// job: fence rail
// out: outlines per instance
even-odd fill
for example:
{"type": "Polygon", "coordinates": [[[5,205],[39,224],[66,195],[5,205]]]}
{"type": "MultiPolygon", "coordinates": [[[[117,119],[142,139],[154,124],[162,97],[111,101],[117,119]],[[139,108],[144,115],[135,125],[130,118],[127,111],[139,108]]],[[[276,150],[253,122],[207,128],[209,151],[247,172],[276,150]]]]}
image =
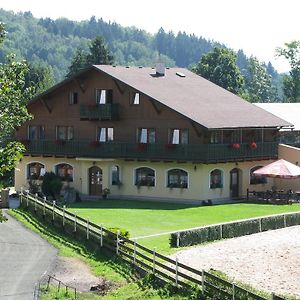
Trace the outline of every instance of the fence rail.
{"type": "Polygon", "coordinates": [[[189,288],[196,285],[201,289],[203,295],[207,295],[212,296],[216,294],[221,295],[222,299],[243,299],[256,300],[283,299],[273,294],[268,298],[260,296],[244,288],[208,272],[203,270],[200,271],[161,254],[157,252],[155,248],[152,250],[139,244],[134,240],[121,236],[119,231],[115,233],[105,228],[66,210],[66,208],[58,206],[55,201],[51,202],[32,194],[21,191],[20,198],[21,206],[31,211],[38,217],[42,217],[44,221],[50,222],[54,227],[58,227],[63,230],[66,234],[72,234],[76,239],[81,241],[85,244],[98,249],[102,247],[112,251],[125,261],[147,273],[151,272],[159,279],[172,284],[178,287],[189,288]]]}

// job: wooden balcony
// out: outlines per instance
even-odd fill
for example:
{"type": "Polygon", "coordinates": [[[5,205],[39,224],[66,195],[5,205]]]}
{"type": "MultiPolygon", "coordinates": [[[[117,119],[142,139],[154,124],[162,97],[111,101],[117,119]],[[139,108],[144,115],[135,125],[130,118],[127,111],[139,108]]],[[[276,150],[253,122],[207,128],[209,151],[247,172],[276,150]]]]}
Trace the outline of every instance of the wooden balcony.
{"type": "Polygon", "coordinates": [[[27,142],[25,146],[27,150],[25,154],[30,155],[53,156],[96,158],[104,158],[125,159],[177,161],[184,161],[206,163],[214,163],[219,162],[270,159],[277,159],[278,144],[273,142],[265,143],[258,143],[255,149],[251,148],[249,144],[241,144],[238,148],[234,148],[229,145],[219,144],[193,145],[175,145],[153,144],[119,143],[120,142],[100,143],[82,140],[76,141],[35,140],[27,142]]]}
{"type": "Polygon", "coordinates": [[[83,120],[117,120],[118,118],[118,104],[90,104],[92,105],[81,104],[80,107],[80,119],[83,120]]]}

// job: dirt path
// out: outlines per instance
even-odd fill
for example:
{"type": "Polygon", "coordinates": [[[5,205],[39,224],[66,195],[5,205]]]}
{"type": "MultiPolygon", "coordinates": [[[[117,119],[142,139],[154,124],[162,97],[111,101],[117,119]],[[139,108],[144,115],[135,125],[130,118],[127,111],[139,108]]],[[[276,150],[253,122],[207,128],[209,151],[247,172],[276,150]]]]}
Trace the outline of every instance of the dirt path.
{"type": "Polygon", "coordinates": [[[211,268],[222,271],[235,280],[247,283],[258,289],[283,295],[286,294],[300,297],[300,287],[299,283],[300,273],[300,226],[296,226],[287,228],[226,240],[177,252],[176,254],[172,255],[173,258],[178,257],[179,261],[198,269],[203,269],[207,270],[211,268]]]}

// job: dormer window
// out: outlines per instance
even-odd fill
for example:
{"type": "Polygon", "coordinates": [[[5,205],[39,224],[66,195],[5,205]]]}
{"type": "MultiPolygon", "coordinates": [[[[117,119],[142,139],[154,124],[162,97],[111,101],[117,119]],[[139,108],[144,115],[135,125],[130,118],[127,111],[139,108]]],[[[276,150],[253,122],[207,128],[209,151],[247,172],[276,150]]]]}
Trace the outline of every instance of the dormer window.
{"type": "Polygon", "coordinates": [[[78,102],[78,93],[76,92],[70,92],[69,97],[69,104],[72,105],[77,104],[78,102]]]}
{"type": "Polygon", "coordinates": [[[99,104],[105,104],[112,103],[112,94],[113,94],[111,89],[96,89],[96,103],[99,104]]]}

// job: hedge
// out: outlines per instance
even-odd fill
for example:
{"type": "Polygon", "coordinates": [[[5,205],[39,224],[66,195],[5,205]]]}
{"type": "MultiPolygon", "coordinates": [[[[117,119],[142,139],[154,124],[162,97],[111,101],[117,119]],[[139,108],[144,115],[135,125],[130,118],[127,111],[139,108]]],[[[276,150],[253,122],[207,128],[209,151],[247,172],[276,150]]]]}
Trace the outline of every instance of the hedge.
{"type": "Polygon", "coordinates": [[[171,247],[180,247],[191,246],[204,243],[222,239],[225,238],[230,238],[253,234],[265,231],[278,229],[282,228],[296,225],[300,225],[300,213],[290,213],[288,214],[277,215],[271,216],[258,218],[226,223],[215,225],[208,226],[177,232],[171,233],[170,239],[170,243],[171,247]]]}

